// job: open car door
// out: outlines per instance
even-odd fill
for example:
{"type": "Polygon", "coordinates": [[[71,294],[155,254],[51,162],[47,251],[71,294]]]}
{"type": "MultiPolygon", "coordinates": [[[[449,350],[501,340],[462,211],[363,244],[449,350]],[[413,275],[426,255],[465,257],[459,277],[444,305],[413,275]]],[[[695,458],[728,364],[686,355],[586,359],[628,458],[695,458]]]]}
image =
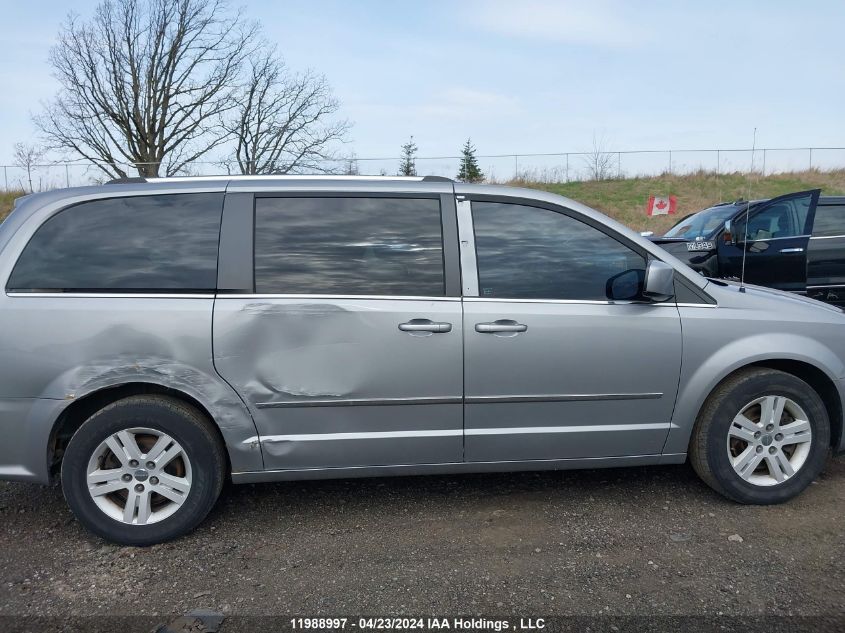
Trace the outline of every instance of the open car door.
{"type": "Polygon", "coordinates": [[[743,279],[743,252],[745,256],[744,282],[790,291],[802,291],[806,289],[807,267],[807,250],[820,190],[815,189],[780,196],[751,208],[748,212],[742,211],[731,221],[730,231],[725,231],[718,243],[719,269],[723,277],[743,279]]]}

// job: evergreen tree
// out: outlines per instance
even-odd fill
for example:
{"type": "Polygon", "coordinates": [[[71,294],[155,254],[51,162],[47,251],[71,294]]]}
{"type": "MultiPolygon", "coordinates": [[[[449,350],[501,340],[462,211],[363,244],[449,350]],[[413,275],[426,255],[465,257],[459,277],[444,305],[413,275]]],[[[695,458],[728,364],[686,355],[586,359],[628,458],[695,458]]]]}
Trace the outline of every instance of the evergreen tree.
{"type": "Polygon", "coordinates": [[[462,156],[459,171],[456,177],[459,181],[471,183],[480,182],[484,180],[484,175],[480,168],[475,154],[476,150],[469,137],[462,149],[462,156]]]}
{"type": "Polygon", "coordinates": [[[402,145],[402,152],[399,173],[400,176],[416,176],[417,174],[415,161],[416,161],[417,146],[414,142],[412,135],[408,142],[402,145]]]}

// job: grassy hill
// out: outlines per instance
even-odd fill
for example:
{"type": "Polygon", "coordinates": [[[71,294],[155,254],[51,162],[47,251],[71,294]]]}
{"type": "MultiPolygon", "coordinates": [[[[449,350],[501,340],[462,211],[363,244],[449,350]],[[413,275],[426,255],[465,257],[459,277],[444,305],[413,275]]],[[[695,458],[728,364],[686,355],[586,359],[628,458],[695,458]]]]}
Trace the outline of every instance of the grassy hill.
{"type": "Polygon", "coordinates": [[[560,183],[541,183],[516,181],[509,184],[541,189],[568,197],[601,211],[638,231],[651,230],[660,235],[685,214],[700,210],[720,201],[767,198],[787,193],[821,187],[823,195],[845,195],[845,170],[827,171],[810,170],[766,176],[735,173],[717,175],[711,172],[702,172],[685,175],[668,175],[599,181],[560,183]],[[649,195],[676,195],[678,203],[677,215],[649,218],[646,214],[646,205],[649,195]]]}
{"type": "MultiPolygon", "coordinates": [[[[524,181],[515,181],[507,183],[545,190],[571,198],[601,211],[638,231],[651,230],[659,235],[684,215],[701,209],[721,201],[728,201],[740,198],[766,198],[786,193],[819,187],[828,195],[845,195],[845,170],[827,171],[810,170],[766,176],[735,173],[717,175],[711,172],[702,172],[685,175],[667,175],[599,181],[560,183],[544,183],[524,181]],[[676,195],[678,202],[678,213],[674,216],[647,217],[645,210],[649,195],[676,195]]],[[[24,192],[0,192],[0,221],[11,211],[13,200],[24,192]]]]}
{"type": "Polygon", "coordinates": [[[4,220],[11,210],[15,199],[25,194],[21,191],[0,191],[0,221],[4,220]]]}

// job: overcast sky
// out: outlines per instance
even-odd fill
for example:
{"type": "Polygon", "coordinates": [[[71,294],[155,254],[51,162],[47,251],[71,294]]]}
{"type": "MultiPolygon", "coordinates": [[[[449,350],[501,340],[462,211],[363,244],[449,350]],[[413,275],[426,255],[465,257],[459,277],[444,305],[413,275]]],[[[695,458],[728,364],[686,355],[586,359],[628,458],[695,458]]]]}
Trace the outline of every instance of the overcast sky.
{"type": "MultiPolygon", "coordinates": [[[[421,156],[455,154],[466,137],[471,136],[481,154],[578,151],[589,148],[594,132],[605,135],[613,149],[651,149],[750,146],[753,127],[758,127],[758,146],[845,146],[845,4],[842,0],[774,1],[708,0],[704,2],[643,2],[510,0],[417,2],[245,0],[246,15],[261,22],[268,38],[277,43],[293,69],[312,68],[326,74],[342,104],[342,113],[353,122],[350,147],[361,157],[398,155],[400,145],[413,133],[421,156]]],[[[83,16],[90,16],[96,1],[2,0],[0,75],[0,163],[10,163],[13,142],[36,140],[30,115],[58,89],[47,62],[48,51],[70,6],[83,16]]]]}

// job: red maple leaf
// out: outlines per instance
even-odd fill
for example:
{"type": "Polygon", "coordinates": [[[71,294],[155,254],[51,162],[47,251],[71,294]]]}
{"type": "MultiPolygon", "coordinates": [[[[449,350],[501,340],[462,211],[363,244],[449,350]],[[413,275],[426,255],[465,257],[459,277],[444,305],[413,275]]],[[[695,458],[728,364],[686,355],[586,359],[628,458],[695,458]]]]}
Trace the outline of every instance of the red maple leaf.
{"type": "Polygon", "coordinates": [[[656,208],[661,209],[665,208],[667,205],[666,201],[661,199],[655,205],[656,208]]]}

